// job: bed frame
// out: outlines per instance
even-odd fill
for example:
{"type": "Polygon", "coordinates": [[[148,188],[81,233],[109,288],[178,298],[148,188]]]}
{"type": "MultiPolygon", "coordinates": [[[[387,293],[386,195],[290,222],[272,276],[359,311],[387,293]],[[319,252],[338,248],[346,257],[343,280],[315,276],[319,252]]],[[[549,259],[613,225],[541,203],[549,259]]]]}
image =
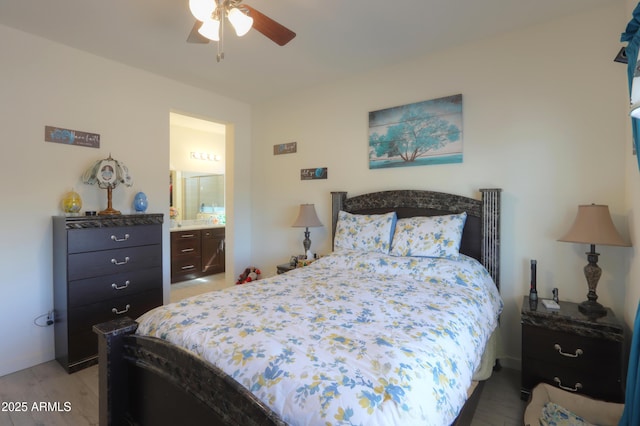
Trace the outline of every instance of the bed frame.
{"type": "MultiPolygon", "coordinates": [[[[135,335],[137,323],[128,317],[94,326],[99,342],[99,422],[101,426],[114,425],[164,425],[187,424],[231,425],[285,425],[278,415],[221,370],[185,350],[160,339],[135,335]]],[[[397,211],[398,217],[427,216],[466,212],[468,216],[463,233],[461,252],[477,259],[484,265],[499,287],[500,209],[500,189],[481,189],[481,200],[461,196],[430,191],[408,190],[379,192],[348,198],[346,192],[332,192],[333,233],[340,209],[352,213],[367,214],[397,211]]],[[[482,386],[478,386],[454,424],[459,425],[470,424],[482,386]]]]}

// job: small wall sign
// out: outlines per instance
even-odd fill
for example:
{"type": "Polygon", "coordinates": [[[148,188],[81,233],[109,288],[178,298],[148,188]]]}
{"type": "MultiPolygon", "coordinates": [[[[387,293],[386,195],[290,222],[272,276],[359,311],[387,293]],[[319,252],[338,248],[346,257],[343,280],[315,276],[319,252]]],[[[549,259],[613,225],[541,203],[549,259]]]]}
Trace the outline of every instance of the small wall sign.
{"type": "Polygon", "coordinates": [[[276,155],[295,153],[297,152],[297,142],[292,142],[288,143],[275,145],[273,147],[273,154],[276,155]]]}
{"type": "Polygon", "coordinates": [[[100,148],[100,135],[98,134],[68,129],[60,128],[52,126],[45,126],[45,141],[50,142],[87,147],[96,148],[100,148]]]}
{"type": "Polygon", "coordinates": [[[310,180],[323,179],[327,179],[328,174],[328,170],[325,166],[324,168],[319,168],[301,169],[301,180],[310,180]]]}

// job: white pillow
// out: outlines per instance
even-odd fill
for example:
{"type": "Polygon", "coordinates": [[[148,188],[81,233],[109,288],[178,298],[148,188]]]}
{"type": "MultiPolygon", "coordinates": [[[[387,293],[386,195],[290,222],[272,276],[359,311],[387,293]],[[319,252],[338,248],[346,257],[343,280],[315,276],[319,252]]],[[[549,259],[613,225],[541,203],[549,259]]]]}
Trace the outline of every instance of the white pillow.
{"type": "Polygon", "coordinates": [[[340,211],[338,217],[334,241],[334,250],[342,249],[355,250],[366,252],[377,252],[388,254],[390,249],[391,242],[397,217],[395,212],[376,215],[358,215],[340,211]]]}
{"type": "Polygon", "coordinates": [[[390,254],[396,256],[435,257],[457,259],[459,255],[459,251],[462,233],[466,220],[467,214],[464,212],[460,214],[426,217],[417,217],[398,219],[392,242],[390,254]]]}

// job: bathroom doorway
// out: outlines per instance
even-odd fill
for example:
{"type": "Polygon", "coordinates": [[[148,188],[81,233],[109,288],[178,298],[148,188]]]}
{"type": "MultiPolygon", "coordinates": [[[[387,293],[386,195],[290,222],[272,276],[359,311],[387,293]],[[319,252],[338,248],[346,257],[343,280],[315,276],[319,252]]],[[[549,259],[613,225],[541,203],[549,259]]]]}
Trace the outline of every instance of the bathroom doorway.
{"type": "MultiPolygon", "coordinates": [[[[187,229],[200,232],[209,229],[224,230],[226,221],[225,166],[226,125],[211,121],[171,112],[170,117],[170,160],[168,202],[170,206],[170,231],[173,239],[174,235],[187,229]]],[[[186,274],[182,277],[175,277],[174,272],[180,267],[177,263],[173,247],[171,251],[172,275],[171,300],[175,300],[175,293],[192,295],[201,286],[203,292],[223,286],[225,282],[225,272],[212,275],[204,273],[211,268],[206,263],[206,253],[198,252],[200,257],[194,255],[187,263],[193,266],[194,274],[186,274]]],[[[216,250],[224,249],[224,240],[220,245],[216,245],[216,250]]]]}

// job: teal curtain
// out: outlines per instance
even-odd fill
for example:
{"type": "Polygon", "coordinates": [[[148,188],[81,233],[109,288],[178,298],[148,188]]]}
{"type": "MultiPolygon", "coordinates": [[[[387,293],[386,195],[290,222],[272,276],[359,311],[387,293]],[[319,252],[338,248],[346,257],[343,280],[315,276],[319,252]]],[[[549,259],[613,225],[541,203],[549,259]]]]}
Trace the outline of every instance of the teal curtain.
{"type": "Polygon", "coordinates": [[[640,356],[640,303],[639,303],[635,318],[627,375],[625,402],[623,414],[618,426],[636,426],[640,425],[640,370],[639,366],[640,356]]]}
{"type": "MultiPolygon", "coordinates": [[[[621,42],[628,42],[625,50],[628,61],[627,69],[629,90],[630,95],[634,77],[637,71],[640,78],[640,70],[637,65],[638,57],[638,53],[640,46],[640,2],[634,10],[631,19],[621,37],[621,42]]],[[[640,120],[635,118],[631,118],[634,145],[639,168],[640,166],[640,120]]]]}

